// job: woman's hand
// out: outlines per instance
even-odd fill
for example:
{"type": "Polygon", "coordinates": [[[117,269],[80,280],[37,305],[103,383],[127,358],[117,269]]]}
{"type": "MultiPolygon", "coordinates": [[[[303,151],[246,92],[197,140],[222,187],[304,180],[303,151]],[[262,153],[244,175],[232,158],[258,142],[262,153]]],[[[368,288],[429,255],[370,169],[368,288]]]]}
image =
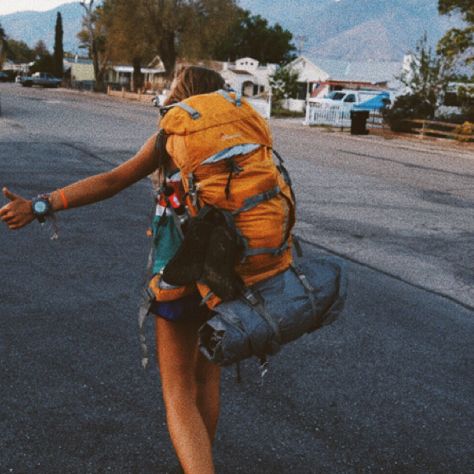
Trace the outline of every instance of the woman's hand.
{"type": "Polygon", "coordinates": [[[0,209],[0,219],[4,221],[11,230],[19,229],[32,222],[35,218],[33,213],[31,200],[24,199],[24,198],[11,192],[5,187],[2,190],[6,198],[11,201],[0,209]]]}

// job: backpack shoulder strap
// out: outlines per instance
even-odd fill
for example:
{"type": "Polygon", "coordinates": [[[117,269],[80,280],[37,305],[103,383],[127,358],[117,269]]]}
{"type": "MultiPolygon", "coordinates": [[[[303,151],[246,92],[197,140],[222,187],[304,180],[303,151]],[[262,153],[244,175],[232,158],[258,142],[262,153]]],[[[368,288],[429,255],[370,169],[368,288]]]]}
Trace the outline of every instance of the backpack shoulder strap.
{"type": "Polygon", "coordinates": [[[160,129],[156,137],[154,150],[157,163],[157,168],[159,169],[160,173],[161,180],[163,181],[160,185],[164,184],[166,173],[168,169],[171,162],[171,157],[166,149],[166,145],[168,137],[164,129],[160,129]]]}

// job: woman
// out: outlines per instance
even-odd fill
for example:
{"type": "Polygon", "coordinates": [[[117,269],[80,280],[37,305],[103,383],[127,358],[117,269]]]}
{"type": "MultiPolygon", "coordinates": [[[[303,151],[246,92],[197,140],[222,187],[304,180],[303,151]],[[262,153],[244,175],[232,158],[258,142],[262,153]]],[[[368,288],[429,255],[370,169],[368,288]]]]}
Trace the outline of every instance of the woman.
{"type": "MultiPolygon", "coordinates": [[[[208,312],[199,307],[199,299],[192,295],[169,304],[154,304],[153,311],[156,315],[156,331],[157,353],[169,432],[179,460],[186,473],[206,474],[214,472],[212,456],[212,445],[215,435],[219,411],[220,367],[211,363],[198,351],[198,329],[208,316],[208,312]],[[159,314],[166,308],[167,313],[172,313],[173,322],[159,314]]],[[[158,156],[155,148],[156,134],[153,134],[133,158],[108,172],[95,175],[33,200],[26,199],[3,188],[3,193],[10,202],[0,209],[0,218],[13,230],[20,229],[34,220],[50,213],[94,203],[112,196],[164,166],[168,172],[174,167],[172,162],[163,163],[163,157],[158,156]]],[[[211,70],[195,67],[186,67],[178,74],[165,104],[169,105],[194,95],[212,92],[224,88],[224,81],[219,74],[211,70]]]]}

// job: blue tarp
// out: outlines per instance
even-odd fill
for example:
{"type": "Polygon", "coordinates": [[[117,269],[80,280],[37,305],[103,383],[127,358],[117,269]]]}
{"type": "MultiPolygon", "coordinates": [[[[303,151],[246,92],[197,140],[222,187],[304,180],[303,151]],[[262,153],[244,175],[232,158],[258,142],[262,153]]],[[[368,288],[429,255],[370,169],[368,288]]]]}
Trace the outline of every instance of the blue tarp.
{"type": "Polygon", "coordinates": [[[378,110],[383,108],[391,104],[390,96],[388,92],[383,92],[362,103],[354,105],[353,110],[378,110]]]}

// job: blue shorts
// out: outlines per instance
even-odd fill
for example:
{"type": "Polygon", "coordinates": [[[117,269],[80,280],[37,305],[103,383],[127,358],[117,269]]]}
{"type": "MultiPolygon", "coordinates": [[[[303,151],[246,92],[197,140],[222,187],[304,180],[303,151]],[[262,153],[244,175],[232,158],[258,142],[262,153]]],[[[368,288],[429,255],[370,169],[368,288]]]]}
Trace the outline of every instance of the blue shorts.
{"type": "Polygon", "coordinates": [[[196,292],[179,299],[167,302],[162,302],[154,301],[150,307],[150,312],[155,315],[169,321],[182,322],[194,320],[197,318],[205,318],[210,316],[211,312],[206,305],[200,305],[202,298],[198,292],[196,292]]]}

